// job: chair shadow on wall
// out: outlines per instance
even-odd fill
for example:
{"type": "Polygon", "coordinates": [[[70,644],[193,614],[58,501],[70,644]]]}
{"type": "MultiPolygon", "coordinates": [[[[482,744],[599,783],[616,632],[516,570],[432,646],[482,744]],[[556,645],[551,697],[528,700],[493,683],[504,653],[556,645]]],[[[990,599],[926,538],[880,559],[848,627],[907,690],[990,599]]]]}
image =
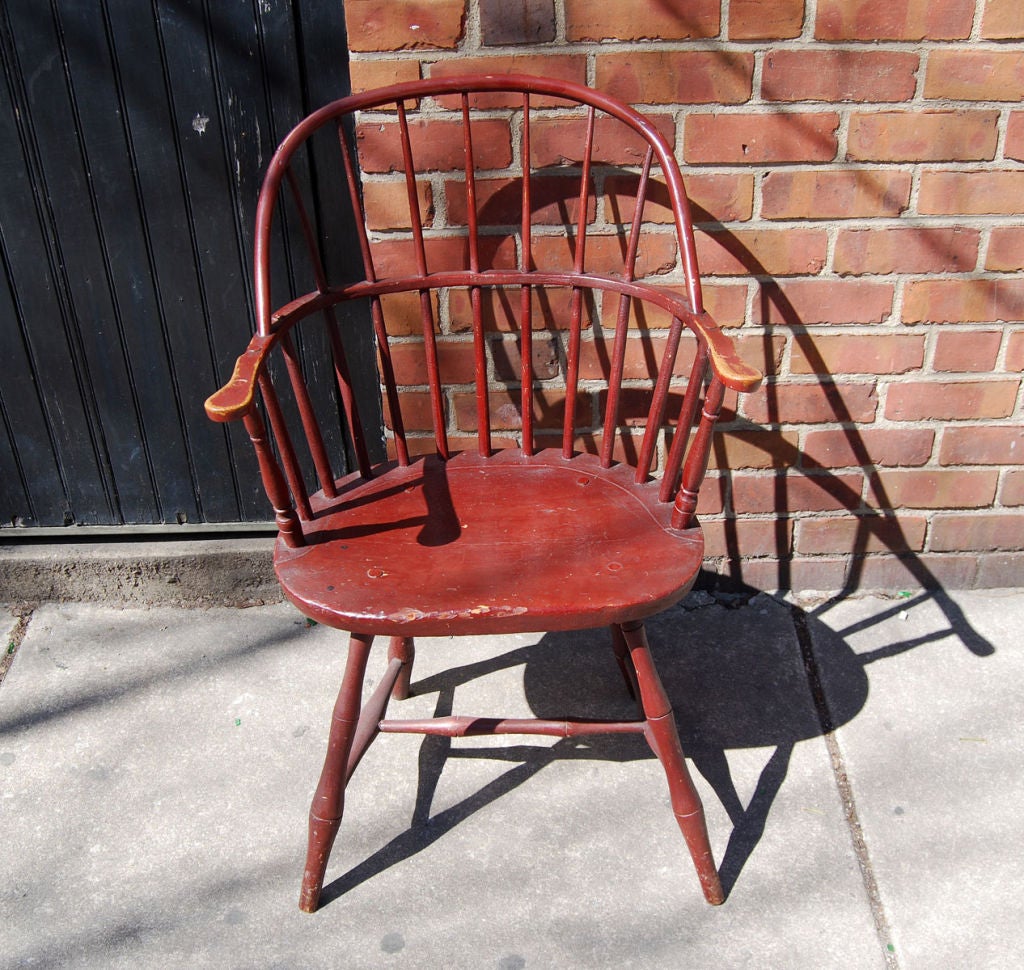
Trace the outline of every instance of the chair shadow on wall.
{"type": "MultiPolygon", "coordinates": [[[[869,664],[955,635],[978,658],[992,654],[995,648],[973,628],[923,559],[910,550],[863,439],[792,303],[742,242],[698,209],[694,220],[719,230],[718,239],[759,283],[764,321],[779,320],[807,359],[861,469],[872,482],[877,511],[864,511],[860,491],[826,468],[813,468],[818,485],[856,516],[856,529],[849,553],[850,565],[842,591],[828,601],[808,610],[764,596],[746,607],[767,615],[752,641],[748,617],[713,600],[699,608],[676,607],[648,621],[652,644],[677,719],[683,748],[725,809],[733,827],[718,868],[728,896],[761,839],[775,799],[783,785],[796,743],[826,735],[855,717],[867,701],[869,664]],[[850,630],[858,631],[931,600],[941,609],[950,626],[927,635],[885,644],[860,655],[822,620],[828,610],[857,590],[868,545],[897,553],[922,593],[898,600],[892,608],[850,630]],[[774,748],[744,806],[730,768],[728,752],[751,748],[774,748]]],[[[561,739],[551,745],[461,746],[444,737],[426,736],[420,744],[417,789],[410,827],[325,887],[322,901],[327,904],[356,886],[432,845],[474,814],[560,761],[585,760],[622,763],[654,757],[640,738],[623,736],[561,739]],[[431,815],[441,775],[449,759],[484,758],[508,762],[513,766],[474,793],[431,815]]],[[[526,700],[535,717],[632,717],[634,711],[615,671],[606,631],[544,634],[534,645],[516,647],[496,657],[453,667],[412,684],[413,694],[437,694],[434,717],[461,712],[455,693],[480,677],[522,666],[526,700]]],[[[784,469],[797,466],[801,452],[782,437],[777,387],[770,379],[765,386],[768,419],[762,426],[746,422],[736,427],[764,432],[764,444],[784,469]]],[[[777,581],[772,588],[788,588],[792,574],[786,474],[775,475],[777,581]]],[[[726,582],[733,593],[726,603],[748,603],[759,591],[743,582],[743,558],[734,517],[725,522],[728,577],[705,577],[709,584],[726,582]]],[[[764,362],[772,362],[774,322],[763,327],[764,362]]],[[[729,471],[720,439],[717,456],[723,490],[729,488],[729,471]]],[[[690,875],[680,841],[680,879],[690,875]]]]}

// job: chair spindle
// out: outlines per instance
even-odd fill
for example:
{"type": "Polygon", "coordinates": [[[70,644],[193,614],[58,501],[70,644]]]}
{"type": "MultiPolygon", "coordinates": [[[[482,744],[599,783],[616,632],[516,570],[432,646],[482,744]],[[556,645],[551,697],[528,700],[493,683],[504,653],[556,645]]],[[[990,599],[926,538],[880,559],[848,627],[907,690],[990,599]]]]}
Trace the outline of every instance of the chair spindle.
{"type": "MultiPolygon", "coordinates": [[[[521,286],[520,340],[521,374],[521,408],[522,449],[525,455],[534,455],[535,445],[533,426],[532,303],[532,287],[528,284],[521,286]]],[[[522,192],[520,271],[525,274],[533,270],[532,230],[530,115],[530,101],[528,93],[524,91],[521,142],[522,192]]]]}
{"type": "MultiPolygon", "coordinates": [[[[481,287],[471,285],[469,292],[472,314],[472,328],[474,344],[474,362],[477,420],[477,438],[479,454],[484,457],[489,456],[491,452],[489,401],[487,390],[487,366],[482,315],[481,287]]],[[[463,121],[467,211],[469,235],[469,270],[474,274],[479,273],[479,235],[474,157],[468,95],[463,91],[461,101],[463,121]]]]}
{"type": "MultiPolygon", "coordinates": [[[[379,296],[371,296],[370,301],[371,318],[381,363],[381,370],[389,409],[397,456],[400,465],[407,466],[409,462],[407,445],[398,392],[394,374],[389,341],[379,296]]],[[[371,283],[377,280],[366,225],[366,219],[353,159],[354,149],[340,120],[336,127],[352,212],[366,280],[371,283]]]]}
{"type": "MultiPolygon", "coordinates": [[[[604,468],[611,467],[615,435],[618,422],[629,315],[633,299],[624,293],[620,297],[616,323],[602,438],[601,463],[604,468]]],[[[627,281],[633,281],[641,225],[654,149],[647,149],[639,184],[624,264],[624,276],[627,281]]]]}
{"type": "Polygon", "coordinates": [[[263,398],[272,431],[280,454],[285,478],[300,518],[307,521],[312,518],[308,494],[289,430],[275,390],[269,376],[264,372],[258,377],[258,385],[263,398]]]}
{"type": "Polygon", "coordinates": [[[664,421],[670,384],[678,351],[683,323],[679,317],[673,317],[652,395],[639,457],[637,463],[635,480],[638,484],[644,482],[650,473],[655,449],[664,421]]]}
{"type": "MultiPolygon", "coordinates": [[[[429,288],[425,287],[419,290],[421,321],[423,330],[425,358],[431,402],[431,410],[437,453],[443,459],[447,460],[449,456],[448,440],[445,424],[444,404],[439,369],[437,347],[434,332],[434,321],[429,288]]],[[[417,270],[419,277],[426,277],[428,273],[423,232],[420,219],[415,176],[416,171],[411,146],[409,127],[404,101],[395,101],[398,114],[403,162],[417,270]]]]}
{"type": "Polygon", "coordinates": [[[281,339],[281,347],[290,381],[320,485],[327,499],[337,497],[332,469],[318,421],[315,414],[307,385],[304,377],[294,341],[290,331],[284,334],[281,339]]]}
{"type": "Polygon", "coordinates": [[[678,488],[681,465],[692,428],[707,367],[709,356],[706,347],[699,343],[692,366],[668,456],[659,491],[659,501],[664,502],[670,501],[678,488]]]}
{"type": "MultiPolygon", "coordinates": [[[[578,388],[583,290],[578,286],[573,288],[571,300],[569,342],[567,358],[566,391],[562,449],[564,458],[571,458],[574,451],[575,423],[578,388]]],[[[586,237],[590,176],[595,120],[595,108],[591,105],[588,110],[579,202],[580,209],[577,221],[573,270],[576,275],[582,274],[585,263],[586,237]]]]}

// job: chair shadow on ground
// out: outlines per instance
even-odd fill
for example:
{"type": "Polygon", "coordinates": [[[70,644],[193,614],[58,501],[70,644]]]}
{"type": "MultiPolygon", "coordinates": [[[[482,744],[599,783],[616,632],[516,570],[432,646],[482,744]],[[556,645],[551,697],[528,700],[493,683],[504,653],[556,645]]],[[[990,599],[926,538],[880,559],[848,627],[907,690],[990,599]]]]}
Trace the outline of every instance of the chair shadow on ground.
{"type": "MultiPolygon", "coordinates": [[[[882,644],[876,650],[858,654],[820,618],[832,602],[809,611],[748,588],[720,598],[701,592],[648,621],[651,645],[674,710],[684,751],[727,812],[733,827],[718,867],[727,897],[761,839],[775,799],[785,780],[793,751],[798,742],[820,737],[855,718],[869,697],[868,665],[955,634],[978,657],[994,652],[991,645],[965,624],[918,638],[882,644]],[[744,805],[730,768],[727,752],[751,748],[772,749],[751,795],[744,805]]],[[[557,739],[553,744],[480,745],[431,735],[421,740],[417,789],[410,827],[325,887],[322,903],[329,903],[367,880],[427,848],[482,809],[560,762],[580,759],[616,763],[655,758],[641,736],[602,736],[557,739]],[[451,806],[431,815],[432,803],[448,759],[489,758],[512,764],[500,776],[451,806]]],[[[458,697],[475,679],[521,667],[527,703],[536,717],[633,718],[637,711],[619,676],[606,629],[541,635],[537,642],[479,661],[456,666],[412,683],[414,694],[437,694],[435,717],[468,712],[458,697]]],[[[916,598],[895,601],[893,607],[867,622],[878,623],[900,610],[911,609],[931,598],[927,592],[916,598]]],[[[680,836],[678,863],[681,880],[689,878],[690,863],[680,836]]],[[[671,812],[666,803],[664,824],[672,826],[671,812]]],[[[664,784],[662,777],[652,777],[651,784],[664,784]]]]}

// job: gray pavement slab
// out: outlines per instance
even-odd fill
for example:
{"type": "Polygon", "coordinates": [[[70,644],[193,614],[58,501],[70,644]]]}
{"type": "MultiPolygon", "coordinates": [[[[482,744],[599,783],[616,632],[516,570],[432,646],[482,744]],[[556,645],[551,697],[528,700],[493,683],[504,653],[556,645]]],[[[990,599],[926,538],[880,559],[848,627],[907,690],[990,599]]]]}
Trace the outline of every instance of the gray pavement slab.
{"type": "MultiPolygon", "coordinates": [[[[305,623],[287,604],[240,610],[122,610],[87,604],[42,606],[35,613],[0,696],[0,912],[3,966],[133,967],[658,968],[692,967],[883,968],[886,962],[851,842],[788,609],[760,596],[748,608],[672,609],[648,625],[668,690],[678,708],[682,736],[700,770],[697,780],[730,899],[720,908],[706,906],[671,812],[662,770],[638,738],[436,740],[387,735],[373,745],[350,785],[345,820],[328,874],[327,903],[312,917],[297,911],[308,804],[317,777],[344,658],[343,636],[305,623]]],[[[603,630],[579,634],[420,641],[414,677],[416,696],[391,708],[395,717],[448,712],[551,716],[561,693],[573,714],[615,716],[630,711],[603,630]]],[[[383,670],[384,647],[375,651],[368,689],[383,670]]]]}
{"type": "Polygon", "coordinates": [[[917,594],[906,600],[853,599],[823,607],[808,621],[827,698],[837,712],[836,742],[851,784],[870,859],[901,970],[972,967],[1018,968],[1021,961],[1020,927],[1024,922],[1024,866],[1021,862],[1021,806],[1024,801],[1024,594],[1012,591],[959,591],[946,594],[917,594]],[[851,696],[864,693],[863,707],[850,717],[851,696]]]}

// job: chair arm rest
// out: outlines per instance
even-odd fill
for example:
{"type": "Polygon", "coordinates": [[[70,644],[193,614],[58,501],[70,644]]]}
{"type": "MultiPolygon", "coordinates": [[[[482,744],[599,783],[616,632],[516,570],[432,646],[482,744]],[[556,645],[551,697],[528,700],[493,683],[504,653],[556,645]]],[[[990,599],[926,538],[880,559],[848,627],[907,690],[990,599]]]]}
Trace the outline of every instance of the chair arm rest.
{"type": "Polygon", "coordinates": [[[757,389],[764,378],[762,372],[743,361],[739,356],[734,343],[706,311],[690,317],[694,330],[704,338],[708,348],[712,370],[721,382],[727,387],[740,392],[749,392],[757,389]]]}
{"type": "Polygon", "coordinates": [[[245,352],[237,359],[232,375],[228,382],[205,401],[205,409],[207,416],[212,420],[219,422],[229,422],[243,417],[252,407],[255,389],[260,369],[275,340],[274,336],[255,335],[251,340],[245,352]]]}

